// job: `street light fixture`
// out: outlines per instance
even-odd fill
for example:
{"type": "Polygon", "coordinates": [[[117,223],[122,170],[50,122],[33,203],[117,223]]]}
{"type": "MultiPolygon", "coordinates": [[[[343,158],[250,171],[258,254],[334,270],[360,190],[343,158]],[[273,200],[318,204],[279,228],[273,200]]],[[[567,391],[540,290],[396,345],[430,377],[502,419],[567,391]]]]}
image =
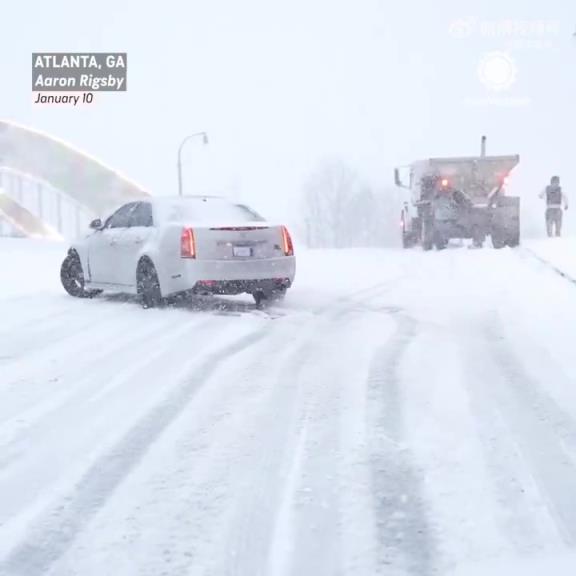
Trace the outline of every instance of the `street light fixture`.
{"type": "Polygon", "coordinates": [[[208,137],[206,132],[198,132],[187,136],[183,139],[178,149],[178,160],[177,164],[178,172],[178,190],[179,196],[183,196],[183,189],[182,166],[182,151],[185,144],[190,140],[197,137],[201,137],[204,145],[208,145],[208,137]]]}

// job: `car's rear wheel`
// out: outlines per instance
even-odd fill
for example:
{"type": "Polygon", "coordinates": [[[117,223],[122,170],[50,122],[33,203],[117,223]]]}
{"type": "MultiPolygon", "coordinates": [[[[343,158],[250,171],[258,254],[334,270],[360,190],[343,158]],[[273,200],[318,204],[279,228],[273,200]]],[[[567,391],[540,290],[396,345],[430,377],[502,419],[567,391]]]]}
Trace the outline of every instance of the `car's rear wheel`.
{"type": "Polygon", "coordinates": [[[137,292],[143,307],[144,308],[153,308],[162,304],[162,296],[158,276],[154,265],[150,260],[144,259],[139,263],[137,271],[137,292]]]}
{"type": "Polygon", "coordinates": [[[60,276],[62,285],[67,293],[73,297],[84,298],[90,298],[100,293],[100,290],[85,290],[85,281],[81,262],[79,256],[74,252],[70,252],[64,260],[61,266],[60,276]]]}
{"type": "Polygon", "coordinates": [[[275,302],[279,302],[283,301],[286,295],[287,291],[286,287],[282,287],[271,291],[267,290],[258,290],[253,293],[253,297],[257,307],[258,308],[264,307],[265,305],[270,304],[275,302]]]}
{"type": "Polygon", "coordinates": [[[282,287],[277,289],[273,291],[272,292],[270,296],[270,300],[277,302],[279,302],[283,301],[285,297],[287,292],[287,288],[286,287],[282,287]]]}

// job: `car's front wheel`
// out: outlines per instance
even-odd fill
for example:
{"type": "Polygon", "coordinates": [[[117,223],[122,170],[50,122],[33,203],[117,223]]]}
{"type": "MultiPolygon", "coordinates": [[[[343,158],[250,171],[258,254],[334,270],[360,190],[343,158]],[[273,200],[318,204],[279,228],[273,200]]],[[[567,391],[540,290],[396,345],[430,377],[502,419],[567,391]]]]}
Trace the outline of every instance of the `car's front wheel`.
{"type": "Polygon", "coordinates": [[[162,296],[158,276],[154,265],[150,260],[144,259],[139,263],[137,271],[137,291],[143,307],[147,309],[159,306],[162,302],[162,296]]]}
{"type": "Polygon", "coordinates": [[[72,296],[82,298],[90,298],[102,292],[98,290],[85,290],[85,281],[80,258],[75,252],[70,252],[62,263],[60,275],[62,285],[67,293],[72,296]]]}

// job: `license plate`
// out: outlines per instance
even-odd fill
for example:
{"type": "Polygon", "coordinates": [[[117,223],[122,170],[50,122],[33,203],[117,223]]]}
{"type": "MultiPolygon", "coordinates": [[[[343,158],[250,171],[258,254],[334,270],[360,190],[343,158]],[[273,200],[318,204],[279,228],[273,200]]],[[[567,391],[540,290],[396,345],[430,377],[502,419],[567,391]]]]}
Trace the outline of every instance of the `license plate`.
{"type": "Polygon", "coordinates": [[[248,246],[233,246],[233,255],[236,257],[251,257],[252,255],[252,248],[248,246]]]}

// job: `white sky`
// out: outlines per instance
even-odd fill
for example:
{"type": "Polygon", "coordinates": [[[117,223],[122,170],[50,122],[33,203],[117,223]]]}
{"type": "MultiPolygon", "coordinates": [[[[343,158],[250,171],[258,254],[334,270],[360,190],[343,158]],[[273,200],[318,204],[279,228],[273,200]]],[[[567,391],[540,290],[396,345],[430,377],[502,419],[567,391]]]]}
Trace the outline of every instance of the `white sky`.
{"type": "Polygon", "coordinates": [[[237,195],[273,217],[295,210],[306,174],[324,158],[341,157],[378,187],[391,184],[393,166],[428,156],[476,154],[481,134],[487,134],[490,153],[519,153],[522,161],[513,180],[513,190],[531,199],[554,172],[559,174],[576,208],[576,146],[573,139],[576,129],[576,3],[565,0],[532,1],[494,0],[465,4],[459,1],[321,0],[165,0],[161,2],[50,0],[4,1],[0,45],[0,116],[55,134],[102,159],[158,194],[176,193],[176,149],[181,138],[192,131],[207,130],[211,141],[208,149],[191,142],[185,152],[186,189],[190,194],[210,188],[237,195]],[[96,95],[95,104],[81,108],[32,105],[30,56],[33,51],[128,51],[128,92],[96,95]],[[515,83],[505,93],[492,93],[478,80],[478,63],[486,52],[503,50],[513,58],[517,70],[515,83]],[[497,37],[482,34],[481,23],[510,20],[517,22],[547,22],[557,25],[553,32],[529,32],[497,37]],[[450,24],[462,18],[472,23],[472,33],[464,38],[455,37],[450,24]],[[528,104],[503,107],[502,98],[528,100],[528,104]]]}

